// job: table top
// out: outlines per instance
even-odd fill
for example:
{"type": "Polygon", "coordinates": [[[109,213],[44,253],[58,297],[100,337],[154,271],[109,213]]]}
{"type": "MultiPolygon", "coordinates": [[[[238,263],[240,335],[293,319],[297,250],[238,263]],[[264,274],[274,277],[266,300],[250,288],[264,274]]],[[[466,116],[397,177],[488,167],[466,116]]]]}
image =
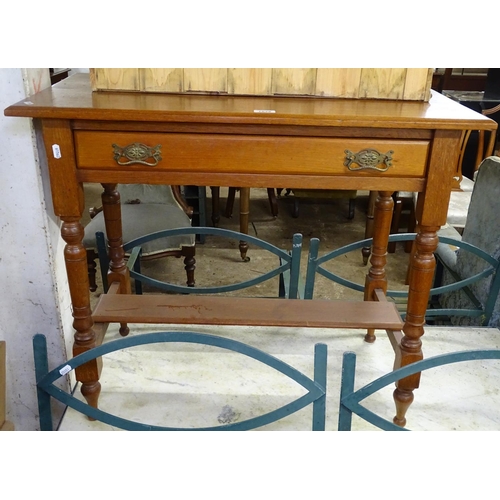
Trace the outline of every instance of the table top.
{"type": "Polygon", "coordinates": [[[494,130],[497,126],[496,122],[433,91],[429,102],[367,99],[343,99],[289,96],[269,97],[213,95],[144,93],[134,92],[92,92],[89,75],[83,73],[72,76],[51,87],[4,109],[5,116],[81,120],[153,122],[175,122],[237,124],[289,125],[344,127],[394,128],[405,129],[494,130]]]}

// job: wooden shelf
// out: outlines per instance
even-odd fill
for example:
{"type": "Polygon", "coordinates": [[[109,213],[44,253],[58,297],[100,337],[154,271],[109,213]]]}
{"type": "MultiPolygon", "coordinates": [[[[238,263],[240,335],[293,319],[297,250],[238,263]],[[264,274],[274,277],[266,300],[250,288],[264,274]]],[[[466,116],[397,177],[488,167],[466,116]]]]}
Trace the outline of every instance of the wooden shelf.
{"type": "Polygon", "coordinates": [[[93,322],[99,322],[162,324],[190,324],[287,327],[378,329],[400,330],[404,325],[394,304],[389,302],[307,300],[202,296],[198,295],[102,295],[93,314],[93,322]]]}

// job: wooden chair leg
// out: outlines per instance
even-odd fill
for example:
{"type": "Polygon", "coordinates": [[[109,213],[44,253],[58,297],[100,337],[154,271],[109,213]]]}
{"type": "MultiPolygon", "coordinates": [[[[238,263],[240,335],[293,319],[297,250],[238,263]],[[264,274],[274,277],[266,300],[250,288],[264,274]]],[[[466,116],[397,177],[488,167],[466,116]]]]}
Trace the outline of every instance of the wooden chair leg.
{"type": "Polygon", "coordinates": [[[96,259],[98,258],[98,254],[92,249],[87,249],[87,261],[89,281],[89,288],[91,292],[95,292],[97,290],[96,275],[96,259]]]}
{"type": "Polygon", "coordinates": [[[232,187],[229,187],[227,200],[226,202],[225,217],[230,218],[232,217],[236,191],[236,188],[232,187]]]}
{"type": "Polygon", "coordinates": [[[354,218],[355,212],[355,200],[356,199],[352,198],[350,199],[349,200],[349,204],[348,219],[351,220],[354,218]]]}
{"type": "Polygon", "coordinates": [[[188,287],[195,287],[195,281],[194,274],[196,266],[195,254],[195,250],[196,250],[195,246],[188,246],[186,247],[182,247],[182,252],[185,257],[184,259],[184,263],[187,276],[187,283],[186,281],[188,287]]]}
{"type": "Polygon", "coordinates": [[[214,227],[218,227],[218,224],[220,220],[220,187],[216,186],[211,186],[212,206],[212,222],[214,227]]]}
{"type": "Polygon", "coordinates": [[[278,216],[278,207],[276,194],[274,188],[267,188],[267,192],[270,205],[271,212],[274,218],[278,216]]]}

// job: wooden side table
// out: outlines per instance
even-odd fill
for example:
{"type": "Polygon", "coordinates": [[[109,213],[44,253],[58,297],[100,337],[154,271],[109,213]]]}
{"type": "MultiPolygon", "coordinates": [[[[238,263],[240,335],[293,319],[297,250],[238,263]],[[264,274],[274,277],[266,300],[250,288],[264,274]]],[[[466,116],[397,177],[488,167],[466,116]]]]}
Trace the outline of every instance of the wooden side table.
{"type": "MultiPolygon", "coordinates": [[[[122,248],[120,203],[116,183],[159,183],[185,185],[278,188],[369,190],[379,192],[375,205],[374,238],[365,289],[365,301],[330,310],[351,312],[350,320],[342,323],[350,327],[368,326],[367,341],[374,341],[373,329],[382,323],[371,315],[360,322],[361,311],[372,309],[362,306],[383,300],[387,285],[385,269],[387,244],[393,207],[392,193],[399,190],[420,192],[416,216],[419,226],[415,253],[412,260],[407,314],[402,333],[387,328],[396,356],[395,367],[403,366],[423,358],[421,337],[424,332],[425,312],[435,266],[433,252],[438,244],[437,230],[445,223],[453,173],[459,152],[462,130],[496,130],[495,122],[436,93],[432,94],[430,102],[276,97],[245,97],[97,92],[92,93],[88,75],[78,74],[4,110],[7,116],[29,117],[41,120],[55,213],[62,221],[61,234],[66,243],[65,257],[73,308],[75,335],[73,353],[77,355],[102,342],[107,321],[119,321],[126,335],[128,322],[137,317],[147,322],[166,323],[162,314],[136,314],[146,298],[123,296],[129,307],[119,315],[91,314],[86,257],[82,244],[83,230],[80,221],[84,205],[83,182],[94,182],[103,184],[103,203],[111,261],[108,281],[119,294],[130,294],[130,282],[122,248]]],[[[95,359],[76,371],[83,393],[91,405],[97,405],[100,387],[101,362],[95,359]]],[[[402,426],[420,377],[418,373],[399,382],[395,391],[396,414],[394,421],[402,426]]],[[[323,317],[330,326],[338,325],[338,319],[326,308],[323,317]]],[[[315,301],[298,301],[305,312],[319,306],[315,301]]],[[[180,301],[203,300],[199,297],[183,296],[180,301]]],[[[108,298],[103,296],[99,307],[105,311],[108,298]]],[[[266,324],[273,324],[273,314],[270,310],[266,324]]],[[[173,306],[165,306],[164,310],[172,317],[173,306]]]]}

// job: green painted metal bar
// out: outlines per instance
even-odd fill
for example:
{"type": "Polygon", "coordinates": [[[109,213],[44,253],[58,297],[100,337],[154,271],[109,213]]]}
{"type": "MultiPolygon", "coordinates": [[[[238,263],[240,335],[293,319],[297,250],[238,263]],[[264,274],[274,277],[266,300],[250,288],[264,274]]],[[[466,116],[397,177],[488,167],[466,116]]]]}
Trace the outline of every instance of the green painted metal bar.
{"type": "Polygon", "coordinates": [[[316,399],[313,403],[313,418],[312,431],[325,431],[326,409],[326,398],[327,376],[327,345],[322,343],[315,344],[314,365],[314,381],[325,391],[323,395],[316,399]]]}
{"type": "Polygon", "coordinates": [[[338,426],[338,431],[350,431],[352,424],[352,410],[347,406],[342,403],[345,398],[354,392],[355,371],[356,365],[356,357],[355,352],[344,352],[343,358],[341,380],[338,426]]]}
{"type": "MultiPolygon", "coordinates": [[[[312,380],[302,373],[286,363],[260,350],[243,343],[229,339],[210,335],[191,332],[159,332],[132,337],[128,337],[110,342],[89,350],[64,363],[47,373],[41,368],[40,374],[41,378],[37,381],[37,387],[46,393],[70,407],[90,417],[116,427],[128,430],[187,430],[191,431],[208,430],[247,430],[263,426],[281,419],[296,412],[326,395],[326,386],[320,384],[320,380],[326,380],[326,356],[319,356],[319,367],[315,368],[318,380],[312,380]],[[136,422],[116,416],[90,406],[54,385],[55,381],[72,370],[91,360],[116,351],[135,346],[169,342],[191,343],[214,346],[240,353],[256,360],[274,369],[293,380],[307,390],[306,394],[279,408],[258,417],[251,418],[244,421],[225,425],[200,428],[184,428],[155,426],[136,422]],[[324,370],[325,374],[320,374],[320,370],[324,370]]],[[[43,335],[37,334],[33,344],[35,351],[35,359],[40,357],[39,349],[43,335]]],[[[316,430],[320,430],[321,417],[317,417],[316,430]]]]}
{"type": "MultiPolygon", "coordinates": [[[[441,309],[427,309],[426,312],[425,317],[431,319],[439,317],[448,317],[452,316],[471,317],[479,317],[485,314],[483,309],[459,309],[443,308],[441,309]]],[[[403,320],[404,320],[406,316],[406,312],[401,312],[400,314],[403,320]]]]}
{"type": "Polygon", "coordinates": [[[256,245],[261,248],[273,253],[279,257],[283,257],[285,260],[289,260],[290,258],[287,252],[265,241],[255,237],[242,233],[225,229],[209,227],[188,227],[184,228],[181,228],[159,231],[133,240],[124,245],[124,250],[129,251],[136,246],[141,246],[145,243],[161,238],[179,235],[189,235],[194,234],[215,235],[248,242],[256,245]]]}
{"type": "Polygon", "coordinates": [[[48,364],[47,345],[45,336],[41,335],[34,335],[33,340],[34,360],[37,397],[39,413],[40,430],[45,431],[52,431],[53,429],[51,410],[50,395],[40,387],[38,385],[49,372],[48,364]]]}
{"type": "Polygon", "coordinates": [[[364,286],[360,285],[356,283],[341,277],[317,265],[316,272],[319,274],[339,284],[347,287],[354,290],[362,292],[364,291],[364,286]]]}
{"type": "MultiPolygon", "coordinates": [[[[142,247],[134,247],[131,252],[127,264],[131,276],[132,278],[132,274],[141,275],[141,262],[140,258],[142,253],[142,247]]],[[[142,295],[142,282],[137,279],[134,282],[135,293],[138,295],[142,295]]]]}
{"type": "Polygon", "coordinates": [[[300,274],[300,265],[302,246],[302,234],[294,234],[292,241],[292,248],[290,266],[289,294],[288,298],[293,299],[297,299],[298,295],[299,280],[300,274]]]}
{"type": "Polygon", "coordinates": [[[248,288],[273,278],[290,269],[290,264],[289,262],[257,277],[248,280],[233,284],[214,287],[189,287],[182,285],[177,285],[161,281],[133,271],[129,272],[131,277],[144,283],[162,290],[180,293],[186,293],[207,294],[228,292],[248,288]]]}
{"type": "Polygon", "coordinates": [[[139,259],[141,254],[141,250],[142,250],[140,246],[138,246],[133,248],[127,261],[127,266],[129,269],[129,271],[136,269],[136,263],[138,259],[139,259]]]}
{"type": "Polygon", "coordinates": [[[310,241],[307,270],[306,273],[306,280],[304,292],[304,299],[312,299],[314,293],[315,275],[317,271],[318,264],[319,238],[312,238],[310,241]]]}
{"type": "MultiPolygon", "coordinates": [[[[494,267],[498,266],[498,260],[493,257],[483,250],[469,243],[459,240],[447,237],[441,236],[439,238],[439,242],[448,244],[463,248],[481,258],[494,267]]],[[[317,264],[319,265],[323,263],[355,250],[361,249],[366,246],[371,246],[374,238],[369,238],[349,244],[325,254],[317,259],[317,264]]],[[[415,239],[417,233],[400,233],[396,234],[390,235],[388,241],[393,242],[411,241],[415,239]]]]}
{"type": "MultiPolygon", "coordinates": [[[[469,285],[487,277],[494,273],[496,269],[490,268],[473,276],[455,283],[430,289],[430,296],[438,295],[449,292],[461,289],[469,285]]],[[[364,290],[364,286],[347,279],[341,277],[336,274],[321,267],[317,266],[316,272],[330,280],[347,287],[356,291],[363,292],[364,290]]],[[[388,290],[385,296],[392,297],[408,297],[408,291],[388,290]]]]}

